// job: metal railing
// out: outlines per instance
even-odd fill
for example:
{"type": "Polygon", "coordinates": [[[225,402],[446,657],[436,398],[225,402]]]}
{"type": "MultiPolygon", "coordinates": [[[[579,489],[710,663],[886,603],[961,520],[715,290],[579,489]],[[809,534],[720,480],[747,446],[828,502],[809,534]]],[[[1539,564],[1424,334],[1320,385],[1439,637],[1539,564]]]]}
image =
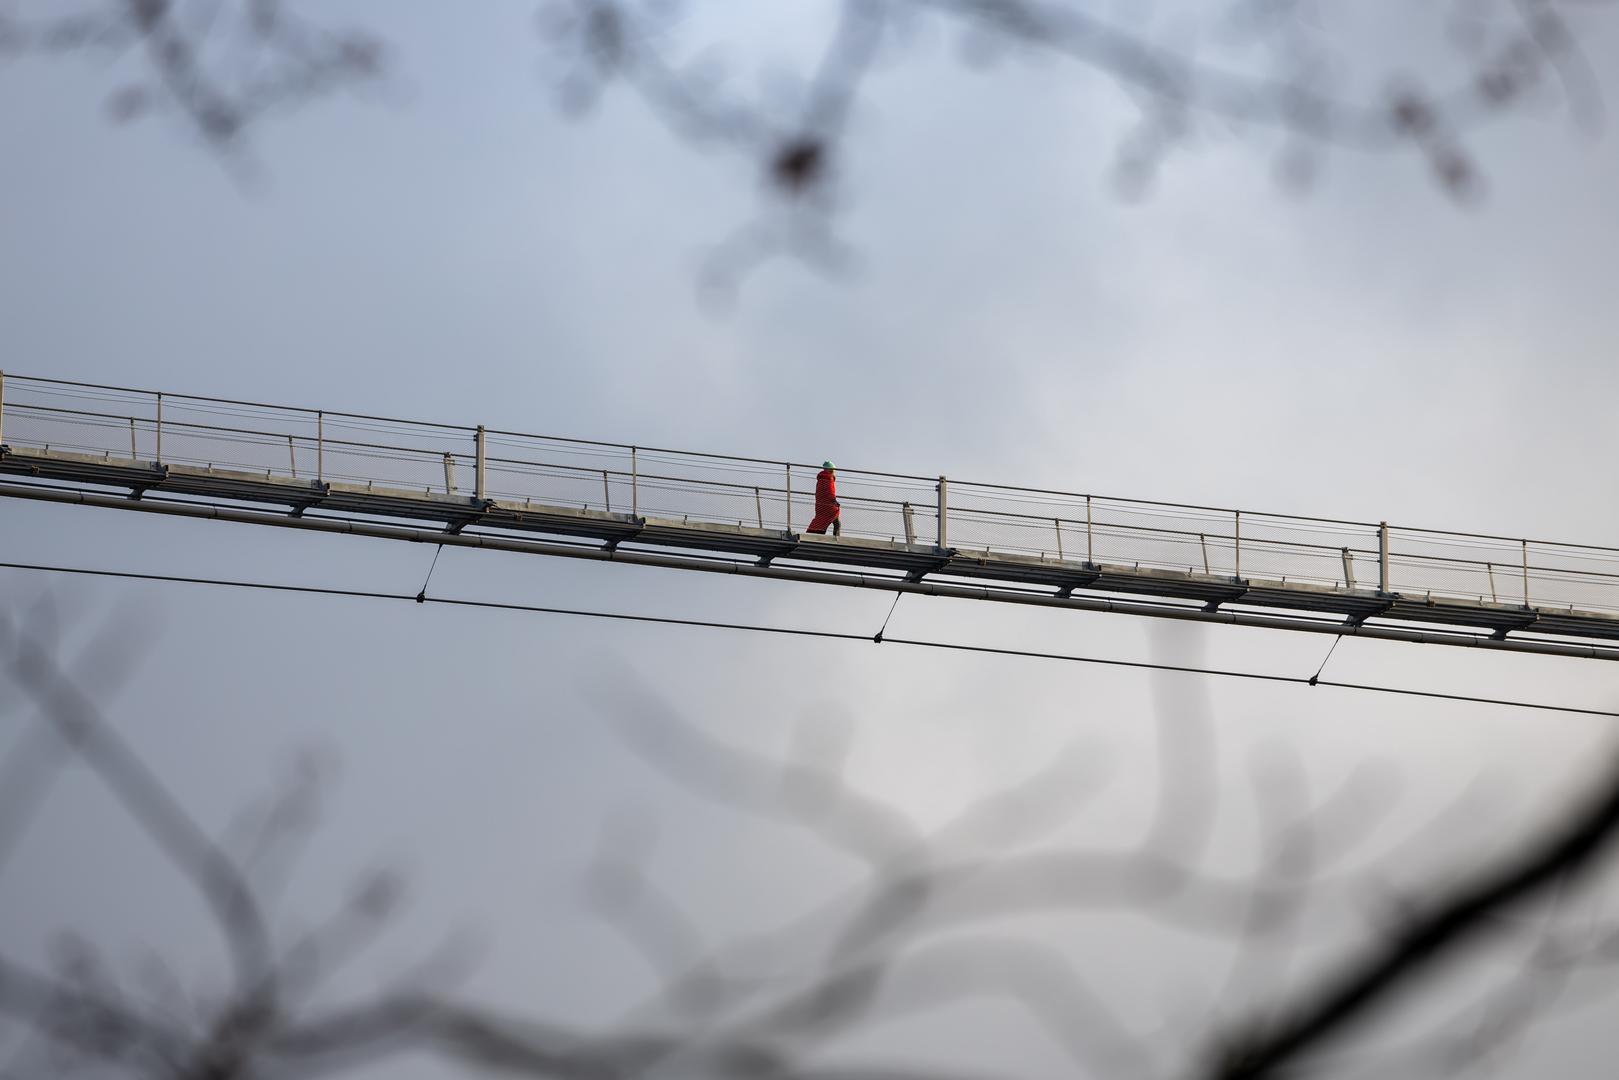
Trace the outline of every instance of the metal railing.
{"type": "MultiPolygon", "coordinates": [[[[54,453],[301,482],[579,510],[781,532],[803,531],[814,512],[815,464],[641,446],[0,374],[0,440],[14,453],[54,453]]],[[[1619,549],[1605,547],[1108,497],[840,467],[838,482],[845,536],[1044,562],[1455,599],[1546,609],[1619,613],[1619,549]]]]}

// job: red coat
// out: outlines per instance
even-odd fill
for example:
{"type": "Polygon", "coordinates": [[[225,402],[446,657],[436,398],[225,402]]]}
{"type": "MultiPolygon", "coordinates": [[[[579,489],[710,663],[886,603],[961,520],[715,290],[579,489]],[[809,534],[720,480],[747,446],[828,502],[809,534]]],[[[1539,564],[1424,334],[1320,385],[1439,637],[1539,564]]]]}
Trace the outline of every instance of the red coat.
{"type": "Polygon", "coordinates": [[[840,507],[836,494],[835,476],[832,470],[824,469],[818,473],[816,480],[815,515],[808,528],[809,533],[824,533],[840,515],[840,507]]]}
{"type": "Polygon", "coordinates": [[[817,515],[826,514],[835,515],[839,507],[836,492],[835,472],[828,469],[822,469],[818,474],[816,480],[816,498],[815,503],[817,515]]]}

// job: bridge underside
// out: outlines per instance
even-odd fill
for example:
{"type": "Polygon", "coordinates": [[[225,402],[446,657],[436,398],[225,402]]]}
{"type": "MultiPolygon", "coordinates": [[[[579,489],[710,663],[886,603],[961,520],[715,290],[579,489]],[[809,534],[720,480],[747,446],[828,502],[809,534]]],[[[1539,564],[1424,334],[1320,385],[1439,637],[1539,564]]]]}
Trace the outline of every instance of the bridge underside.
{"type": "Polygon", "coordinates": [[[0,447],[0,495],[415,540],[813,581],[1015,602],[1522,651],[1619,659],[1619,616],[1574,609],[1552,610],[1476,600],[1168,570],[851,537],[840,538],[761,528],[426,492],[70,453],[0,447]]]}

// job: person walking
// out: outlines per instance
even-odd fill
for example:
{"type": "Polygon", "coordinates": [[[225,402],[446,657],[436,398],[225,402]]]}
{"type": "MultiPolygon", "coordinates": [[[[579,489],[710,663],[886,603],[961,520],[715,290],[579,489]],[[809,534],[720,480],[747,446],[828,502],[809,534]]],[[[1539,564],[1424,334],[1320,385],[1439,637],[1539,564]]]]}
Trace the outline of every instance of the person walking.
{"type": "Polygon", "coordinates": [[[835,538],[841,536],[841,505],[836,494],[835,465],[830,461],[825,461],[816,479],[815,514],[808,528],[809,533],[826,534],[829,525],[835,538]]]}

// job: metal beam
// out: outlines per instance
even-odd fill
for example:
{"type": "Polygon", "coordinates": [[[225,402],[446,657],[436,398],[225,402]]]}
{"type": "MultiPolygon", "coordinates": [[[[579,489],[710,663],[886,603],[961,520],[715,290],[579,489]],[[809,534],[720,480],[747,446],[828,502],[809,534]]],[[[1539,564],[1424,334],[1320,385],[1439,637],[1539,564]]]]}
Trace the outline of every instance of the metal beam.
{"type": "Polygon", "coordinates": [[[134,511],[207,520],[260,525],[398,541],[473,548],[712,573],[1051,608],[1132,615],[1180,621],[1283,630],[1379,640],[1586,659],[1619,660],[1619,649],[1589,644],[1493,638],[1464,632],[1426,631],[1362,623],[1354,625],[1305,618],[1226,611],[1204,611],[1200,607],[1090,596],[1067,596],[992,586],[948,584],[926,580],[917,582],[866,573],[755,565],[751,562],[574,545],[476,533],[448,534],[443,531],[310,516],[295,518],[278,513],[194,503],[147,499],[134,503],[125,497],[0,481],[0,496],[52,503],[134,511]]]}

